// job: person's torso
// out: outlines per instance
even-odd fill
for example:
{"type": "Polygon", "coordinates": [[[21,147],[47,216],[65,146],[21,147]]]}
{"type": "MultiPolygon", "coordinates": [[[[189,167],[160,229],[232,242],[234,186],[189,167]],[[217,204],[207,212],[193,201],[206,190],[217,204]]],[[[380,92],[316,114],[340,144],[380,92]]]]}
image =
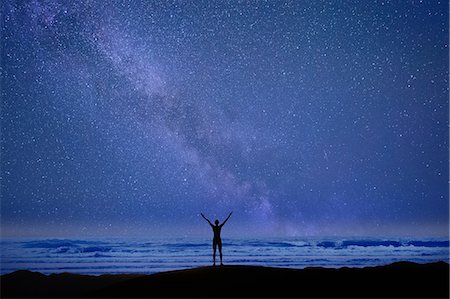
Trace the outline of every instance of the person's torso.
{"type": "Polygon", "coordinates": [[[214,239],[220,239],[221,226],[212,226],[213,231],[214,235],[214,239]]]}

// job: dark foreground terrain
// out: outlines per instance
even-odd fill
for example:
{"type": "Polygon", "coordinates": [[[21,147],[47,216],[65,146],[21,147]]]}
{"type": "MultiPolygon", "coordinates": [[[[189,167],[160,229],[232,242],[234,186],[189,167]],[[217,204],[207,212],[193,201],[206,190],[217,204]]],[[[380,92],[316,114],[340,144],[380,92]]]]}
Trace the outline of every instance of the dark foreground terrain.
{"type": "Polygon", "coordinates": [[[69,273],[46,275],[37,272],[19,271],[1,276],[1,297],[139,297],[304,297],[370,297],[449,298],[449,264],[444,262],[425,264],[418,264],[407,262],[400,262],[385,266],[361,268],[341,268],[337,269],[319,268],[293,269],[249,266],[239,266],[205,267],[146,275],[108,275],[94,276],[70,274],[69,273]]]}

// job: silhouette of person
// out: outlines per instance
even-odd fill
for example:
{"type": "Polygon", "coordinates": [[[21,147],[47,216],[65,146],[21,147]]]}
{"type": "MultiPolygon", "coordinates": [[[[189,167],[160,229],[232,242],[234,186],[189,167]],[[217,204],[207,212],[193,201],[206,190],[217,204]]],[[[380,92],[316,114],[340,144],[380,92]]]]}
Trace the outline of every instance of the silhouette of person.
{"type": "Polygon", "coordinates": [[[212,224],[209,219],[207,219],[201,212],[201,216],[208,222],[212,229],[214,234],[213,241],[213,257],[214,267],[216,264],[216,249],[218,245],[220,257],[220,265],[223,265],[222,260],[222,241],[220,235],[222,227],[227,221],[229,219],[233,212],[232,211],[220,226],[219,224],[219,220],[215,219],[215,225],[212,224]]]}

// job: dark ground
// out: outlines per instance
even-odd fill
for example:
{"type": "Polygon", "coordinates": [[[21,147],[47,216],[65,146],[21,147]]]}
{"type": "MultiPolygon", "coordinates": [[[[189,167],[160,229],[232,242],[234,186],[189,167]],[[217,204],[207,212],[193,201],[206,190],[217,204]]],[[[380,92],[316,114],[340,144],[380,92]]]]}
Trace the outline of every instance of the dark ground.
{"type": "Polygon", "coordinates": [[[338,297],[368,297],[449,298],[449,264],[444,262],[425,264],[418,264],[407,262],[400,262],[385,266],[361,268],[341,268],[337,269],[321,268],[292,269],[234,265],[218,267],[205,267],[146,275],[104,275],[98,276],[78,275],[69,273],[48,275],[27,271],[19,271],[1,276],[1,297],[149,297],[277,297],[319,297],[323,298],[338,297]]]}

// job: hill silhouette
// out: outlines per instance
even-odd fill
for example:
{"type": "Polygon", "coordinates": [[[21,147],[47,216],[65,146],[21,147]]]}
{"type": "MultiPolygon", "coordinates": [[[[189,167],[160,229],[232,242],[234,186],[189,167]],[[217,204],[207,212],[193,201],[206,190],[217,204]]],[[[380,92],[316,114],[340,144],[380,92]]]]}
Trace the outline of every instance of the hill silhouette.
{"type": "Polygon", "coordinates": [[[408,262],[399,262],[385,266],[358,268],[315,268],[295,269],[237,265],[216,267],[204,267],[145,275],[109,275],[93,276],[72,274],[68,273],[47,275],[28,271],[19,271],[1,276],[1,285],[2,297],[120,297],[270,297],[417,297],[449,298],[449,264],[444,262],[425,264],[419,264],[408,262]]]}

